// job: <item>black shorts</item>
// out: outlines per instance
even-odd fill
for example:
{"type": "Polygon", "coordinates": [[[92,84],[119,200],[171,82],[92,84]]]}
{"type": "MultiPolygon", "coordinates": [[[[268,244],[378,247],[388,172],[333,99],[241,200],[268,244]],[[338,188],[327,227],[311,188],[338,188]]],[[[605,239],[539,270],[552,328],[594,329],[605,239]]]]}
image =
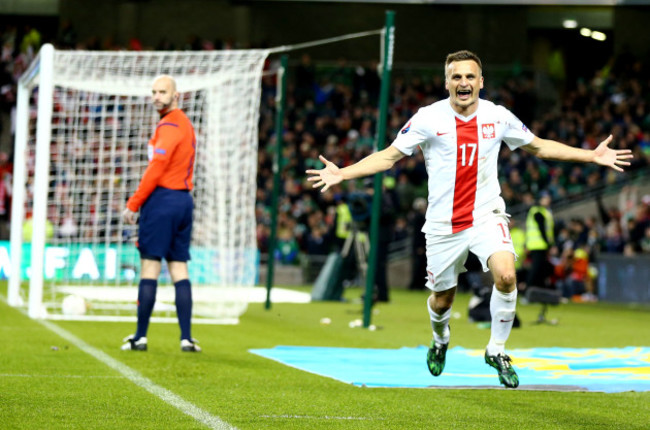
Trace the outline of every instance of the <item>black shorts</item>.
{"type": "Polygon", "coordinates": [[[191,238],[193,206],[193,200],[190,193],[185,190],[174,190],[157,187],[142,206],[140,211],[138,247],[142,258],[149,259],[185,262],[191,259],[189,250],[191,238]]]}

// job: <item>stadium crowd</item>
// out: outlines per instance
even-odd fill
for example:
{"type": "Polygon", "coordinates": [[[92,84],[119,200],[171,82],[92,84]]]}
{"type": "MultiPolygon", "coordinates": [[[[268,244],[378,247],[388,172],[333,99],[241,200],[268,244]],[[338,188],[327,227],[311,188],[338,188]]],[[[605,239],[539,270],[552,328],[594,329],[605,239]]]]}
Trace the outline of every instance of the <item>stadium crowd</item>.
{"type": "MultiPolygon", "coordinates": [[[[302,256],[325,255],[341,245],[342,229],[337,224],[337,208],[347,202],[351,193],[366,192],[366,182],[350,183],[326,193],[313,190],[305,180],[305,169],[320,167],[319,154],[343,167],[371,153],[376,132],[380,78],[377,63],[353,64],[341,59],[333,65],[315,64],[307,53],[290,66],[287,106],[284,124],[281,172],[282,182],[278,222],[278,248],[268,250],[273,156],[276,139],[274,127],[276,79],[271,73],[263,78],[259,128],[258,181],[256,210],[258,243],[262,253],[269,253],[282,263],[297,264],[302,256]]],[[[485,97],[509,108],[537,135],[586,148],[593,148],[611,132],[617,148],[631,148],[636,157],[627,172],[641,171],[650,161],[650,126],[648,65],[636,58],[613,58],[603,69],[576,82],[556,83],[561,90],[552,108],[539,112],[534,78],[524,72],[496,82],[486,70],[485,97]]],[[[650,253],[650,196],[640,196],[634,187],[624,187],[618,207],[601,207],[598,215],[556,222],[556,247],[552,254],[556,267],[569,267],[577,255],[593,258],[601,251],[627,254],[650,253]]],[[[511,152],[504,144],[500,157],[502,194],[509,208],[529,208],[544,190],[553,200],[578,198],[587,190],[610,184],[624,184],[628,176],[594,165],[545,162],[522,151],[511,152]]],[[[384,189],[391,203],[390,236],[400,239],[419,232],[421,215],[414,204],[418,198],[426,197],[427,176],[422,154],[418,153],[401,161],[384,177],[384,189]]],[[[442,67],[437,72],[427,73],[397,68],[392,78],[386,144],[390,144],[400,129],[419,108],[446,97],[442,67]]],[[[37,29],[9,26],[0,30],[0,112],[9,117],[15,107],[16,85],[18,79],[36,53],[42,41],[37,29]]],[[[63,23],[54,43],[61,49],[143,49],[138,40],[131,40],[128,47],[119,47],[109,40],[102,43],[95,39],[80,43],[71,24],[63,23]]],[[[11,156],[0,152],[0,217],[8,222],[11,188],[11,156]]],[[[230,49],[233,42],[208,42],[192,37],[185,45],[176,47],[163,39],[157,49],[230,49]]],[[[569,276],[570,270],[556,270],[556,277],[569,276]]],[[[267,69],[278,67],[273,61],[268,61],[267,69]]]]}
{"type": "MultiPolygon", "coordinates": [[[[288,89],[288,108],[283,133],[283,195],[280,207],[280,236],[292,252],[280,257],[286,261],[299,249],[311,254],[327,252],[328,246],[316,246],[335,230],[336,205],[364,184],[353,184],[350,189],[337,188],[333,192],[322,194],[311,189],[304,179],[304,169],[320,166],[318,153],[340,166],[344,166],[371,153],[375,133],[379,79],[376,64],[349,66],[341,59],[336,67],[320,70],[312,64],[308,55],[303,55],[299,65],[292,70],[293,83],[288,89]]],[[[650,162],[650,112],[646,111],[648,81],[643,79],[643,64],[634,61],[627,69],[614,62],[611,68],[597,72],[593,78],[568,85],[555,107],[546,112],[535,112],[535,94],[532,80],[526,76],[511,78],[497,86],[492,86],[486,77],[486,97],[511,109],[539,136],[563,141],[575,146],[593,148],[611,132],[617,147],[633,149],[635,158],[628,172],[640,170],[650,162]]],[[[500,155],[500,176],[503,195],[508,207],[530,207],[544,190],[554,199],[579,198],[586,191],[606,184],[625,184],[626,175],[592,165],[545,162],[522,151],[511,152],[505,145],[500,155]]],[[[558,237],[563,239],[582,230],[570,244],[575,247],[591,238],[597,242],[599,249],[609,252],[647,252],[643,245],[648,225],[648,198],[641,199],[630,192],[631,197],[616,208],[602,208],[602,216],[558,222],[558,237]]],[[[387,145],[419,107],[446,97],[442,75],[403,78],[398,75],[393,81],[389,110],[387,145]]],[[[260,137],[258,199],[259,238],[262,249],[268,236],[272,154],[275,140],[273,124],[275,86],[273,77],[265,80],[260,123],[260,137]]],[[[422,157],[419,153],[404,160],[389,172],[385,184],[397,201],[396,226],[412,225],[408,221],[414,212],[412,205],[415,198],[425,196],[426,172],[422,157]]]]}

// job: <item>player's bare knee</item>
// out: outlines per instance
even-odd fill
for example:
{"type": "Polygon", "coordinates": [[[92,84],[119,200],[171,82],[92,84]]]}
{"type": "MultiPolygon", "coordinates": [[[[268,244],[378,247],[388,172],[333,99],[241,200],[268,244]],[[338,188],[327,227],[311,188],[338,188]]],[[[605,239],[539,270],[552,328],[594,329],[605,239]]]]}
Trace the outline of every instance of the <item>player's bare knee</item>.
{"type": "Polygon", "coordinates": [[[171,261],[173,262],[168,262],[168,268],[173,282],[175,283],[181,280],[188,279],[189,277],[188,267],[186,262],[171,261]]]}
{"type": "Polygon", "coordinates": [[[445,312],[451,308],[454,300],[455,294],[455,289],[445,291],[441,292],[433,292],[429,299],[429,303],[431,307],[436,313],[440,314],[445,312]]]}
{"type": "Polygon", "coordinates": [[[504,292],[511,292],[516,286],[516,274],[513,272],[506,272],[496,277],[495,281],[495,285],[498,290],[504,292]]]}

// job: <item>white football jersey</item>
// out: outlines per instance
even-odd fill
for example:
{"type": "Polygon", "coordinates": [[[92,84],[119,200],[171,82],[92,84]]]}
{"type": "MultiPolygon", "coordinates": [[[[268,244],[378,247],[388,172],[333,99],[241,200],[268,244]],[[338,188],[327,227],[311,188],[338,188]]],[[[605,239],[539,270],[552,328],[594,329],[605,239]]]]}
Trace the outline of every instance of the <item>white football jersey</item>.
{"type": "Polygon", "coordinates": [[[496,167],[502,140],[512,149],[531,143],[535,137],[518,118],[508,110],[487,100],[479,99],[477,111],[469,117],[464,117],[453,110],[448,98],[420,109],[401,130],[392,145],[406,155],[412,155],[417,145],[423,151],[428,177],[428,207],[423,232],[437,234],[451,234],[467,229],[484,214],[496,211],[505,212],[505,204],[500,195],[501,191],[496,167]]]}

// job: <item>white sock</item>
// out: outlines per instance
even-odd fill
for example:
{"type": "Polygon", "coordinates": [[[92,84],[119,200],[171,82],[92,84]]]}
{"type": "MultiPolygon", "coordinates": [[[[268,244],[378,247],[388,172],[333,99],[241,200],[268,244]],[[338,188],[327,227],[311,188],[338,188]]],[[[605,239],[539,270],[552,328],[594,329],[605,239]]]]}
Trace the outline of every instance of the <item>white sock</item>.
{"type": "Polygon", "coordinates": [[[505,343],[508,338],[511,331],[515,315],[517,296],[517,291],[516,289],[509,293],[501,293],[494,285],[490,302],[491,320],[491,336],[487,347],[488,355],[505,354],[505,343]]]}
{"type": "Polygon", "coordinates": [[[442,314],[438,314],[432,310],[427,299],[427,308],[430,316],[431,324],[433,331],[433,338],[436,343],[443,344],[448,344],[450,337],[449,323],[451,316],[451,308],[442,314]]]}

